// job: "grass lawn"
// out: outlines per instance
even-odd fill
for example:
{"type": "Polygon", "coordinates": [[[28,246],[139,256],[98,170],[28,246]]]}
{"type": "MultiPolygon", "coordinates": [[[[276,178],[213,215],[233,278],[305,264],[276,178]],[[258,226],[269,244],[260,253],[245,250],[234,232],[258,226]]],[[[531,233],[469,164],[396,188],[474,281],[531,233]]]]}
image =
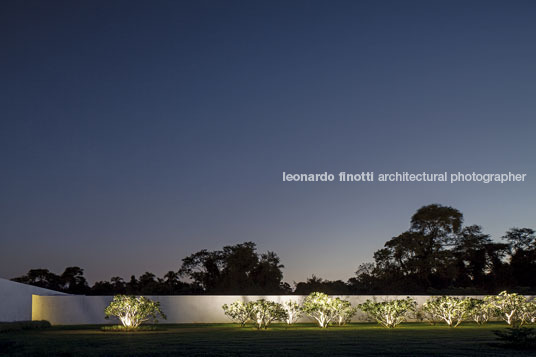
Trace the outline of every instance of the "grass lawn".
{"type": "Polygon", "coordinates": [[[453,329],[443,325],[432,326],[420,323],[406,323],[394,329],[386,329],[371,323],[359,323],[341,327],[333,327],[323,330],[311,324],[300,324],[287,328],[283,325],[277,324],[267,330],[258,331],[250,327],[241,328],[233,324],[199,324],[161,325],[162,330],[137,332],[119,332],[101,331],[99,326],[57,326],[43,330],[32,330],[0,333],[0,355],[13,356],[43,355],[56,356],[155,356],[174,355],[197,356],[207,355],[228,356],[296,356],[303,355],[342,356],[354,355],[381,356],[391,355],[404,356],[536,356],[536,351],[516,351],[493,346],[496,337],[491,330],[504,329],[506,325],[499,323],[492,323],[482,326],[467,323],[453,329]]]}

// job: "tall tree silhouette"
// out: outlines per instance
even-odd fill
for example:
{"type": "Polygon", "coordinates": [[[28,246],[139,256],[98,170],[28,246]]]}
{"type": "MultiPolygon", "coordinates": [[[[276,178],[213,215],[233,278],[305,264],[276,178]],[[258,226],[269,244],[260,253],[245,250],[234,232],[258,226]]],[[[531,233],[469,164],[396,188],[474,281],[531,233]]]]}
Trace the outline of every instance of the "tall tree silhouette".
{"type": "Polygon", "coordinates": [[[455,275],[455,271],[452,265],[454,257],[448,247],[454,244],[463,224],[463,214],[456,209],[436,204],[431,204],[420,208],[412,217],[410,229],[386,242],[384,248],[375,252],[374,257],[376,266],[371,273],[389,285],[391,289],[401,288],[415,292],[422,292],[429,288],[443,288],[449,286],[455,275]]]}
{"type": "Polygon", "coordinates": [[[510,243],[509,259],[510,274],[518,286],[531,287],[536,286],[536,239],[535,230],[528,228],[511,228],[502,238],[510,243]]]}
{"type": "Polygon", "coordinates": [[[279,257],[271,251],[261,255],[256,252],[256,244],[252,242],[246,242],[232,246],[226,246],[220,251],[212,251],[202,250],[183,259],[179,274],[193,280],[194,284],[207,293],[237,293],[241,294],[250,293],[277,293],[286,292],[287,287],[282,283],[282,270],[283,266],[280,262],[279,257]]]}

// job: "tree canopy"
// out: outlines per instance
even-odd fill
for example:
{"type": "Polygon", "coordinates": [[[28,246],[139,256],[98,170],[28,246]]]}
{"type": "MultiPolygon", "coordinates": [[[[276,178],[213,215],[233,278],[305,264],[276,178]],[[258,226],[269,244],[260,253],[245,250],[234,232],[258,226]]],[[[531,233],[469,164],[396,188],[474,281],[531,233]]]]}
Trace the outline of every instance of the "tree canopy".
{"type": "Polygon", "coordinates": [[[243,294],[272,293],[276,294],[289,292],[290,287],[282,282],[283,274],[281,270],[284,266],[280,262],[279,257],[273,252],[258,254],[256,250],[256,244],[252,242],[246,242],[232,246],[226,246],[220,251],[212,251],[202,250],[183,259],[179,274],[192,280],[194,286],[206,293],[216,293],[221,294],[236,293],[243,294]]]}
{"type": "Polygon", "coordinates": [[[511,228],[501,238],[501,242],[495,241],[477,224],[465,226],[463,214],[455,208],[436,204],[420,207],[411,218],[408,230],[390,239],[373,254],[373,262],[360,264],[355,276],[346,281],[341,280],[329,281],[313,275],[305,281],[294,283],[294,290],[283,279],[283,266],[276,252],[257,253],[256,243],[248,242],[227,246],[215,251],[201,250],[182,259],[182,263],[177,271],[169,271],[161,278],[152,273],[147,272],[138,277],[132,275],[128,281],[116,276],[107,281],[98,281],[90,288],[84,276],[84,270],[79,267],[68,267],[59,276],[46,269],[32,269],[27,274],[12,280],[20,282],[74,294],[114,295],[119,294],[141,295],[212,294],[282,294],[291,293],[306,295],[312,292],[321,292],[329,294],[371,294],[468,293],[472,294],[491,293],[507,290],[522,293],[536,293],[536,232],[529,228],[511,228]]]}
{"type": "Polygon", "coordinates": [[[349,282],[355,292],[380,293],[429,293],[441,291],[464,292],[492,292],[507,289],[528,289],[533,291],[536,287],[536,281],[533,277],[536,272],[536,251],[534,230],[525,228],[511,228],[503,238],[507,243],[494,242],[478,225],[463,226],[463,214],[455,208],[434,204],[421,207],[411,218],[409,230],[387,241],[383,248],[374,253],[374,263],[363,264],[349,282]]]}

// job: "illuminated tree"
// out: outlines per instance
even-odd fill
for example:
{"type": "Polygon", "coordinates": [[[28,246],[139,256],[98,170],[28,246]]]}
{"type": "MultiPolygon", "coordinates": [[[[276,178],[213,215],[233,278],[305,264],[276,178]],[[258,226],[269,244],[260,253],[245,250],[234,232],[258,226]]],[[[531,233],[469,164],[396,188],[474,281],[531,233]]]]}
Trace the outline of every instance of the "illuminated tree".
{"type": "Polygon", "coordinates": [[[525,305],[523,313],[523,321],[527,322],[528,323],[536,323],[536,303],[533,301],[529,302],[526,302],[525,305]]]}
{"type": "Polygon", "coordinates": [[[251,303],[251,316],[255,321],[257,329],[266,328],[270,325],[270,323],[276,320],[285,320],[287,316],[286,312],[282,305],[276,302],[268,301],[264,299],[261,299],[251,303]]]}
{"type": "Polygon", "coordinates": [[[106,318],[113,316],[117,317],[120,320],[124,327],[136,329],[141,323],[151,320],[157,322],[157,317],[159,316],[166,320],[165,314],[161,311],[159,302],[140,296],[139,297],[126,295],[115,295],[108,307],[106,307],[105,312],[106,318]]]}
{"type": "Polygon", "coordinates": [[[524,296],[513,293],[510,294],[503,290],[499,295],[486,297],[485,301],[489,303],[493,309],[495,315],[507,322],[507,324],[513,327],[517,327],[523,325],[529,317],[528,310],[531,306],[527,305],[527,301],[524,296]]]}
{"type": "Polygon", "coordinates": [[[316,320],[321,328],[326,328],[333,319],[337,317],[337,310],[335,304],[335,300],[331,298],[327,295],[323,293],[318,292],[314,292],[308,295],[303,304],[303,312],[315,320],[316,320]]]}
{"type": "Polygon", "coordinates": [[[302,316],[303,312],[303,311],[302,307],[297,303],[292,301],[288,301],[282,304],[282,305],[286,313],[286,317],[285,322],[289,325],[294,323],[302,316]]]}
{"type": "Polygon", "coordinates": [[[486,323],[493,314],[493,309],[491,304],[487,301],[481,299],[469,298],[468,299],[469,302],[467,307],[468,309],[468,316],[475,322],[480,325],[486,323]]]}
{"type": "Polygon", "coordinates": [[[245,303],[240,301],[236,301],[230,304],[224,304],[222,307],[224,311],[225,315],[226,315],[232,320],[239,323],[243,326],[251,319],[252,313],[252,309],[253,307],[251,302],[245,303]]]}
{"type": "Polygon", "coordinates": [[[346,323],[350,322],[352,317],[356,314],[357,308],[352,306],[350,302],[346,300],[342,300],[339,298],[335,298],[333,301],[333,305],[336,312],[335,320],[339,326],[345,325],[346,323]]]}
{"type": "Polygon", "coordinates": [[[359,308],[382,325],[389,328],[393,328],[406,320],[409,314],[415,312],[416,306],[416,301],[409,297],[405,299],[401,299],[379,302],[375,302],[367,299],[364,303],[358,305],[359,308]]]}
{"type": "Polygon", "coordinates": [[[467,316],[469,311],[468,309],[470,302],[468,298],[464,299],[448,296],[444,296],[440,297],[430,297],[423,305],[423,310],[431,315],[435,319],[443,320],[449,327],[457,327],[467,316]]]}

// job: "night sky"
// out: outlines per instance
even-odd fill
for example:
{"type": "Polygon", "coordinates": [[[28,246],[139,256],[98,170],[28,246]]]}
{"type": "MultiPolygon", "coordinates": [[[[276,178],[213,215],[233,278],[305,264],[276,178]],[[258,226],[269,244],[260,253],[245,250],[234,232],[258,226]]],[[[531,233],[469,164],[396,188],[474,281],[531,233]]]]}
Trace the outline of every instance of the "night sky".
{"type": "Polygon", "coordinates": [[[327,279],[347,279],[389,239],[407,229],[411,215],[421,206],[432,203],[450,205],[465,213],[465,224],[479,224],[497,241],[511,226],[536,228],[536,119],[536,3],[532,1],[0,1],[0,277],[17,277],[32,268],[47,268],[59,274],[67,266],[82,266],[90,282],[149,271],[159,275],[179,268],[182,258],[204,248],[211,250],[246,241],[256,241],[260,251],[273,250],[281,257],[286,282],[301,281],[314,274],[327,279]],[[297,173],[333,172],[458,171],[527,173],[525,183],[282,183],[282,171],[297,173]]]}

